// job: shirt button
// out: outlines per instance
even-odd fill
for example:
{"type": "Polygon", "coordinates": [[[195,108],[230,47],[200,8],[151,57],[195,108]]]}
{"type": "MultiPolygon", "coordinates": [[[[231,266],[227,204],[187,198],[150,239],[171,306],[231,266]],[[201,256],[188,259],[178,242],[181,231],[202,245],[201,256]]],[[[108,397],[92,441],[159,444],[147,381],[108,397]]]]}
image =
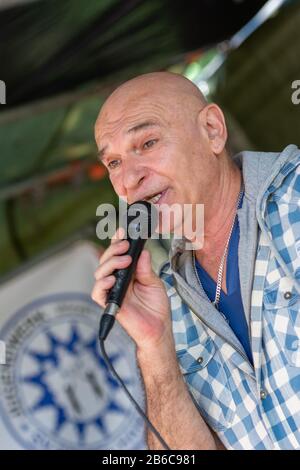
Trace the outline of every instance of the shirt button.
{"type": "Polygon", "coordinates": [[[201,364],[203,363],[203,357],[200,356],[197,360],[198,363],[201,364]]]}
{"type": "Polygon", "coordinates": [[[284,294],[284,298],[287,300],[288,300],[292,297],[292,293],[290,291],[286,291],[284,294]]]}
{"type": "Polygon", "coordinates": [[[266,390],[261,390],[260,393],[260,397],[263,401],[267,396],[267,394],[266,390]]]}

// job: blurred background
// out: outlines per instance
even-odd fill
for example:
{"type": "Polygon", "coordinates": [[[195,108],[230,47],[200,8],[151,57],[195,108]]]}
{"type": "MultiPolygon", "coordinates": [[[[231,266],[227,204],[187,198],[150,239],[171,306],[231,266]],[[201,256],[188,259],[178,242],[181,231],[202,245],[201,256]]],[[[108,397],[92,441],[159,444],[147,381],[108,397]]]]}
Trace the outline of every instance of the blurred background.
{"type": "MultiPolygon", "coordinates": [[[[243,150],[279,151],[289,144],[299,144],[300,88],[300,1],[277,0],[0,0],[0,449],[142,449],[146,447],[143,422],[108,369],[99,351],[97,333],[102,309],[91,300],[95,269],[105,245],[96,238],[97,208],[101,203],[118,203],[104,167],[98,162],[93,130],[96,117],[105,99],[120,83],[142,73],[167,69],[182,74],[198,85],[209,101],[215,101],[224,109],[229,130],[229,150],[233,154],[243,150]]],[[[133,343],[117,321],[106,343],[109,356],[131,392],[142,406],[144,397],[133,343]]],[[[148,247],[152,252],[155,270],[167,258],[168,248],[166,240],[151,240],[148,247]]]]}
{"type": "MultiPolygon", "coordinates": [[[[21,267],[78,239],[88,239],[100,244],[95,235],[97,205],[106,202],[117,202],[104,168],[98,163],[93,135],[93,126],[102,102],[118,84],[141,73],[159,70],[170,70],[184,75],[194,81],[210,100],[216,101],[224,109],[230,131],[230,148],[233,153],[243,150],[281,151],[288,143],[300,144],[298,128],[300,107],[292,103],[292,83],[300,77],[300,2],[293,0],[191,0],[187,1],[173,0],[0,0],[0,79],[5,85],[5,104],[0,104],[0,275],[4,280],[21,267]]],[[[165,246],[157,241],[153,248],[157,265],[166,255],[165,246]]]]}

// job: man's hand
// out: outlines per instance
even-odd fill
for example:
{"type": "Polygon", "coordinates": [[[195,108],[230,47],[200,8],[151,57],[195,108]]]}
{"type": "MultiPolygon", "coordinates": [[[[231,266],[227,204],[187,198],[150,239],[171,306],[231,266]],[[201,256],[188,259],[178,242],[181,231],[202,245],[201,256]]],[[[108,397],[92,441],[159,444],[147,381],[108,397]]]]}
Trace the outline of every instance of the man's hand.
{"type": "MultiPolygon", "coordinates": [[[[156,347],[163,342],[173,342],[170,314],[170,308],[165,288],[162,282],[152,269],[150,252],[143,250],[137,263],[136,270],[130,283],[121,307],[117,315],[117,319],[127,332],[133,339],[136,343],[138,348],[156,347]]],[[[114,284],[116,279],[112,274],[114,270],[128,267],[132,261],[131,257],[125,254],[129,247],[129,242],[124,239],[124,230],[120,228],[115,234],[110,245],[102,255],[100,261],[100,267],[96,270],[95,275],[96,282],[92,294],[92,299],[105,308],[107,292],[114,284]]]]}

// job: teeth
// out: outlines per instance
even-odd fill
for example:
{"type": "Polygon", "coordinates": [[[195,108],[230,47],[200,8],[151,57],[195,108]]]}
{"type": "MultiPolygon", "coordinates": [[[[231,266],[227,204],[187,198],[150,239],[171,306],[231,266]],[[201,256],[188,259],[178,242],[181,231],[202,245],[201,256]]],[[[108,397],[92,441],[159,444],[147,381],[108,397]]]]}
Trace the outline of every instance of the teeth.
{"type": "Polygon", "coordinates": [[[154,204],[158,202],[162,195],[162,193],[160,193],[155,196],[149,199],[149,202],[154,203],[154,204]]]}

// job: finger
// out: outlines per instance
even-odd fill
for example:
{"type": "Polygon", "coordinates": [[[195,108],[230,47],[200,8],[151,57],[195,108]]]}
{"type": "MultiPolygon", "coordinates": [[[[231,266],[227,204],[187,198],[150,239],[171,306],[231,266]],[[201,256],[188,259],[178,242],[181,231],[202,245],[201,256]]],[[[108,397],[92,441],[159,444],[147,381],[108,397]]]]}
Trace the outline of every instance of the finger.
{"type": "Polygon", "coordinates": [[[104,278],[112,274],[114,270],[118,269],[122,269],[128,267],[132,261],[132,260],[131,256],[127,255],[123,255],[121,256],[114,256],[110,258],[104,263],[95,271],[94,276],[96,280],[101,280],[99,279],[104,278]]]}
{"type": "Polygon", "coordinates": [[[113,244],[125,238],[125,231],[123,227],[119,227],[115,233],[112,237],[111,242],[111,244],[113,244]]]}
{"type": "Polygon", "coordinates": [[[147,285],[159,284],[159,280],[152,268],[151,257],[150,252],[147,250],[143,250],[140,256],[137,264],[135,276],[136,280],[142,284],[147,285]]]}
{"type": "Polygon", "coordinates": [[[93,300],[103,307],[105,307],[106,303],[107,295],[108,291],[112,288],[116,281],[116,280],[115,276],[111,275],[95,283],[91,296],[93,300]]]}
{"type": "Polygon", "coordinates": [[[108,247],[105,251],[100,258],[99,264],[101,265],[114,255],[119,255],[125,253],[129,248],[129,244],[128,240],[122,240],[117,242],[116,242],[108,247]]]}
{"type": "MultiPolygon", "coordinates": [[[[119,227],[114,234],[111,239],[111,243],[110,246],[124,239],[125,237],[125,232],[123,228],[121,227],[119,227]]],[[[99,263],[100,263],[102,259],[105,252],[99,258],[99,263]]]]}

